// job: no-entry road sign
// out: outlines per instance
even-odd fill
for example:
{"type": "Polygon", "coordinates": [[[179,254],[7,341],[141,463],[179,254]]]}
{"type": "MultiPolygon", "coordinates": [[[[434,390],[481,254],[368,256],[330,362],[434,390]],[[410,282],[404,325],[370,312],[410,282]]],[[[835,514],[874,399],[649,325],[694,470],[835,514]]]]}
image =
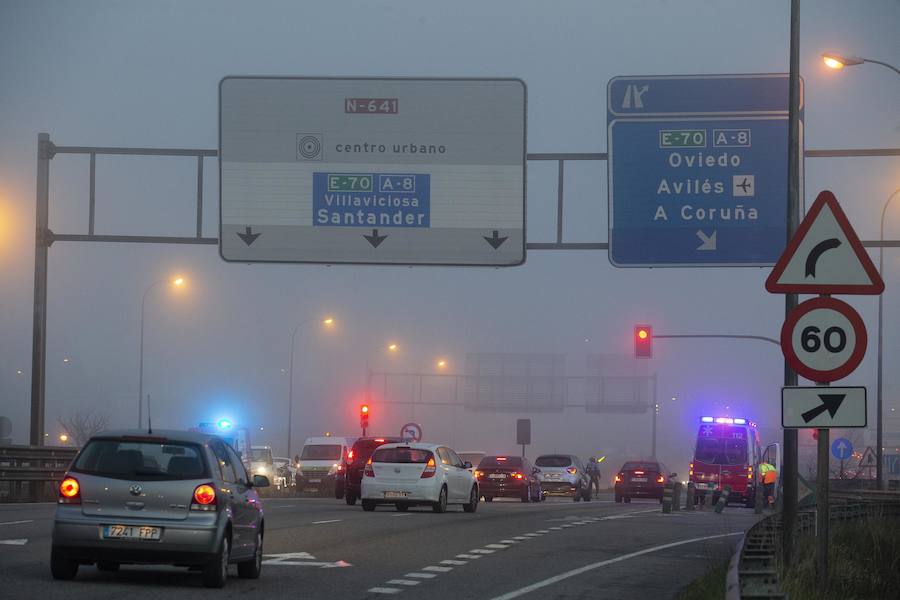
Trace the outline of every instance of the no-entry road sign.
{"type": "Polygon", "coordinates": [[[286,262],[475,265],[510,266],[525,261],[525,84],[516,79],[436,79],[225,77],[219,87],[220,254],[225,260],[240,262],[286,262]]]}
{"type": "Polygon", "coordinates": [[[757,266],[774,264],[783,248],[786,235],[787,200],[788,74],[750,75],[627,76],[610,79],[608,88],[609,259],[616,266],[757,266]]]}
{"type": "Polygon", "coordinates": [[[866,387],[784,387],[782,391],[782,427],[787,428],[861,428],[867,426],[866,387]]]}
{"type": "Polygon", "coordinates": [[[781,345],[783,353],[789,364],[800,375],[815,382],[831,382],[847,376],[859,365],[865,355],[867,343],[867,333],[860,315],[847,303],[828,297],[820,297],[803,302],[789,314],[783,325],[781,333],[781,345]]]}

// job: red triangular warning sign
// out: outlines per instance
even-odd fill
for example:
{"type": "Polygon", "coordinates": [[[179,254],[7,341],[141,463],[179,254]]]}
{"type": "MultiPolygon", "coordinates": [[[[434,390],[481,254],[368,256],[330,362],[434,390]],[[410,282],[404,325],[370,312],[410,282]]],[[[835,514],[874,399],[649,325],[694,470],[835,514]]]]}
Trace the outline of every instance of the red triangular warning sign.
{"type": "Polygon", "coordinates": [[[839,294],[877,295],[884,291],[884,282],[839,205],[833,193],[826,190],[819,194],[766,281],[766,289],[772,293],[839,294]]]}

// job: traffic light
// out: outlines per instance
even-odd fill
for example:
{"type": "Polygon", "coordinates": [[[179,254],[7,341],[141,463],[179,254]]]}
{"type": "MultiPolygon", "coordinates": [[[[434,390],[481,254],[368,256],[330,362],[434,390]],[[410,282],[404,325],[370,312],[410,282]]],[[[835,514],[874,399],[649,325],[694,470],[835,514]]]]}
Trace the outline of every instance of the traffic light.
{"type": "Polygon", "coordinates": [[[648,325],[636,325],[634,328],[634,352],[635,358],[652,358],[652,344],[653,342],[652,327],[648,325]]]}
{"type": "Polygon", "coordinates": [[[365,432],[369,425],[369,404],[362,404],[360,407],[360,426],[363,431],[363,435],[365,435],[365,432]]]}

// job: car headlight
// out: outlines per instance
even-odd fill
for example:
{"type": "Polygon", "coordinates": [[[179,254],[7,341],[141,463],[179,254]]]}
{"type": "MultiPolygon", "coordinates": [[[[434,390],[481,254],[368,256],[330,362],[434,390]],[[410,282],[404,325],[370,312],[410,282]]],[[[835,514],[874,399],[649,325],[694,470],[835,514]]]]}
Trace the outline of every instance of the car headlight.
{"type": "Polygon", "coordinates": [[[335,463],[331,467],[328,472],[328,475],[334,475],[338,473],[340,469],[339,468],[339,464],[335,463]]]}

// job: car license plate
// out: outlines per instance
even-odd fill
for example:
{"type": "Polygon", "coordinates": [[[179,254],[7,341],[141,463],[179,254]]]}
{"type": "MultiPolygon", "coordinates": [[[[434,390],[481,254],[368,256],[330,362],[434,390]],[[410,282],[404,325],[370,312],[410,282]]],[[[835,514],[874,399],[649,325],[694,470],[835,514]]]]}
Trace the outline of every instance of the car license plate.
{"type": "Polygon", "coordinates": [[[555,473],[545,474],[545,479],[550,480],[558,480],[560,479],[560,475],[555,473]]]}
{"type": "Polygon", "coordinates": [[[649,480],[646,478],[631,478],[631,481],[634,482],[646,482],[649,480]]]}
{"type": "Polygon", "coordinates": [[[494,474],[489,474],[489,479],[505,479],[507,478],[507,474],[503,473],[496,473],[494,474]]]}
{"type": "Polygon", "coordinates": [[[102,534],[105,539],[122,539],[145,540],[160,540],[162,528],[157,527],[143,526],[107,525],[102,527],[102,534]]]}
{"type": "Polygon", "coordinates": [[[321,478],[312,478],[308,480],[311,483],[319,483],[321,482],[321,478]]]}
{"type": "Polygon", "coordinates": [[[304,488],[304,492],[309,492],[313,493],[318,492],[318,488],[304,488]]]}
{"type": "Polygon", "coordinates": [[[384,491],[384,498],[400,498],[408,496],[408,492],[392,491],[384,491]]]}

